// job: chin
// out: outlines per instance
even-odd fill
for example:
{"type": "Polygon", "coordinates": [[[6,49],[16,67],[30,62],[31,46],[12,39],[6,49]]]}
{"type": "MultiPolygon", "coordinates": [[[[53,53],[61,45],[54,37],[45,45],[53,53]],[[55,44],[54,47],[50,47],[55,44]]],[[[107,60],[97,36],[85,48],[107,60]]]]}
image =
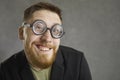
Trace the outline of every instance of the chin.
{"type": "Polygon", "coordinates": [[[36,47],[34,47],[28,50],[28,52],[30,54],[26,54],[27,56],[28,62],[34,66],[38,67],[39,68],[44,69],[49,67],[53,65],[52,64],[54,63],[56,57],[57,51],[57,49],[53,48],[52,48],[48,51],[47,52],[44,47],[44,52],[42,49],[42,51],[36,47]]]}

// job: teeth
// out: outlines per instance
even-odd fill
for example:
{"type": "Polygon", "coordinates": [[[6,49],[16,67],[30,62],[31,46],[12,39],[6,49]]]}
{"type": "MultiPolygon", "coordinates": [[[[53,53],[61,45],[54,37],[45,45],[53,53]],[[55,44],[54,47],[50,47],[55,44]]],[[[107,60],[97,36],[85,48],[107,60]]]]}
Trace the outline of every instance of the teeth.
{"type": "Polygon", "coordinates": [[[49,48],[41,46],[37,47],[42,51],[44,51],[51,50],[49,48]]]}
{"type": "Polygon", "coordinates": [[[42,48],[44,47],[40,48],[40,50],[45,51],[49,50],[49,48],[44,48],[46,47],[42,48]]]}

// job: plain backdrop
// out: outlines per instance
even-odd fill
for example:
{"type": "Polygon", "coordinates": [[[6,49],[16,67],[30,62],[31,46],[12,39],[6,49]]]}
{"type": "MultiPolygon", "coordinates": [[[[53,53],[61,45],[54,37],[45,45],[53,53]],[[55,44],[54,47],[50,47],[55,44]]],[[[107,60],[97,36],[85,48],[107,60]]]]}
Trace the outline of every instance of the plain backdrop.
{"type": "MultiPolygon", "coordinates": [[[[92,75],[93,80],[120,80],[120,0],[44,0],[45,1],[51,2],[51,3],[55,4],[61,8],[63,12],[63,26],[65,30],[66,34],[65,35],[61,40],[61,44],[64,45],[72,47],[78,50],[83,51],[89,64],[92,75]]],[[[23,12],[26,8],[32,4],[36,3],[43,0],[5,0],[1,0],[0,3],[0,62],[4,61],[5,60],[13,54],[23,49],[22,40],[21,42],[18,38],[18,27],[21,26],[23,16],[23,12]]]]}

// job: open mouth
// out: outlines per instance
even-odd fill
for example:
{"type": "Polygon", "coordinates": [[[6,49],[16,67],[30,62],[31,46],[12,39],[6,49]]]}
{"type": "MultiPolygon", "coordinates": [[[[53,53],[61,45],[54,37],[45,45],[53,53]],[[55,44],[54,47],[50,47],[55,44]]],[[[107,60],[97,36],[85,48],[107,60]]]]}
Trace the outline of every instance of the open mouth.
{"type": "Polygon", "coordinates": [[[52,48],[45,46],[40,45],[36,45],[37,48],[41,51],[50,51],[52,48]]]}

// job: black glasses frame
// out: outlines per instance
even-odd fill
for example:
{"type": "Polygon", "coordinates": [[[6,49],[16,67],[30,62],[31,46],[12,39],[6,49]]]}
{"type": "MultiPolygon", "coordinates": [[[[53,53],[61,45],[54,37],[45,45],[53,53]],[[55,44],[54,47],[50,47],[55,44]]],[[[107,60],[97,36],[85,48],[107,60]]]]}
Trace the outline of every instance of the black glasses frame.
{"type": "Polygon", "coordinates": [[[26,26],[32,28],[32,32],[33,31],[35,35],[40,35],[44,34],[47,30],[49,30],[52,37],[56,39],[58,39],[62,37],[63,37],[63,36],[65,33],[63,27],[59,24],[55,24],[50,28],[47,27],[46,23],[42,20],[36,20],[31,24],[29,24],[25,22],[23,22],[22,26],[26,26]],[[36,33],[34,29],[34,24],[38,22],[40,22],[45,25],[46,28],[45,29],[41,34],[36,33]],[[60,35],[62,36],[57,37],[52,34],[52,31],[55,26],[57,26],[57,25],[61,26],[63,30],[62,34],[60,35]]]}

